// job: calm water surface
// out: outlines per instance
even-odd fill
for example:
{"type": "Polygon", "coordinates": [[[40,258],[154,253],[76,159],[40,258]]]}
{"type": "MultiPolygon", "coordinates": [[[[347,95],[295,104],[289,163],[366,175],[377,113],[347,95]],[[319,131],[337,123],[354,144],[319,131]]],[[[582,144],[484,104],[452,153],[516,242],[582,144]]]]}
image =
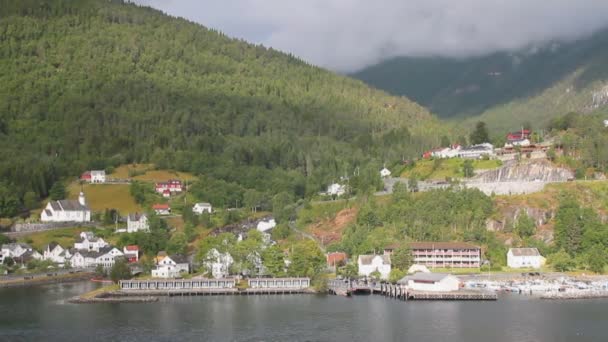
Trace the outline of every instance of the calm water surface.
{"type": "Polygon", "coordinates": [[[11,289],[0,289],[0,341],[252,341],[488,341],[492,342],[515,341],[608,341],[608,300],[555,302],[538,300],[516,296],[503,297],[497,302],[401,302],[379,296],[359,296],[351,299],[331,296],[300,295],[239,297],[235,296],[163,298],[157,303],[135,304],[104,304],[80,305],[65,303],[66,299],[99,286],[86,282],[82,283],[11,289]]]}

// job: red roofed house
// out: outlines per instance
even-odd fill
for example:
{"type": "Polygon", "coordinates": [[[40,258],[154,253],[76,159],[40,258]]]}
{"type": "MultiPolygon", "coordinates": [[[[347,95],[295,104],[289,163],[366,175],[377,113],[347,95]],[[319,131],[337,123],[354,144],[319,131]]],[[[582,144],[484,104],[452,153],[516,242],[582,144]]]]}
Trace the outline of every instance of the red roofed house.
{"type": "Polygon", "coordinates": [[[139,248],[137,245],[128,245],[123,248],[123,253],[125,257],[129,263],[133,263],[138,262],[139,248]]]}
{"type": "Polygon", "coordinates": [[[347,258],[347,257],[346,253],[342,252],[331,252],[333,253],[329,253],[326,255],[327,265],[329,267],[333,267],[344,264],[346,262],[347,258]]]}
{"type": "Polygon", "coordinates": [[[176,180],[175,179],[164,182],[156,183],[155,188],[157,193],[161,194],[165,196],[166,191],[169,191],[169,195],[182,192],[182,184],[180,180],[176,180]]]}
{"type": "Polygon", "coordinates": [[[165,198],[170,198],[171,194],[170,190],[169,189],[165,189],[162,193],[162,196],[165,198]]]}
{"type": "Polygon", "coordinates": [[[531,135],[531,131],[529,130],[522,129],[521,131],[513,132],[508,133],[506,137],[508,142],[525,140],[526,139],[530,139],[531,135]]]}
{"type": "Polygon", "coordinates": [[[172,212],[171,211],[169,204],[154,204],[152,208],[157,215],[168,215],[172,212]]]}

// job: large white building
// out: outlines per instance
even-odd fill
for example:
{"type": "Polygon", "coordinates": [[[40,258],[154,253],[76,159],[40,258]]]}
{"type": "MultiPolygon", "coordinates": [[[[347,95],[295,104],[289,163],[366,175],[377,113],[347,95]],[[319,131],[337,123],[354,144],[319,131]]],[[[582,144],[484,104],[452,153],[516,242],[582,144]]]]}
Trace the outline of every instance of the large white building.
{"type": "Polygon", "coordinates": [[[460,286],[460,280],[456,277],[448,274],[432,273],[426,273],[420,272],[405,277],[398,281],[398,284],[406,286],[409,290],[429,292],[447,292],[458,291],[460,286]]]}
{"type": "Polygon", "coordinates": [[[458,152],[458,157],[470,159],[479,159],[485,156],[488,157],[495,157],[494,147],[492,144],[488,143],[481,144],[475,145],[460,149],[458,152]]]}
{"type": "Polygon", "coordinates": [[[125,255],[118,249],[114,247],[108,246],[95,251],[95,250],[88,251],[86,250],[76,250],[70,259],[71,266],[77,268],[91,268],[99,266],[106,268],[112,267],[115,263],[117,258],[125,255]]]}
{"type": "Polygon", "coordinates": [[[540,269],[544,262],[544,259],[541,255],[537,248],[510,248],[507,254],[507,263],[508,267],[513,268],[531,268],[540,269]]]}
{"type": "Polygon", "coordinates": [[[178,255],[174,255],[172,256],[166,256],[159,260],[158,260],[156,268],[151,273],[153,278],[175,278],[185,274],[189,273],[189,264],[185,257],[178,255]]]}
{"type": "Polygon", "coordinates": [[[146,214],[133,213],[135,214],[129,214],[127,220],[127,232],[132,233],[140,231],[145,231],[145,232],[149,231],[149,222],[146,214]]]}
{"type": "Polygon", "coordinates": [[[91,222],[91,211],[87,205],[84,194],[81,191],[78,200],[68,200],[50,201],[41,213],[41,222],[91,222]]]}
{"type": "Polygon", "coordinates": [[[390,255],[384,255],[359,255],[358,260],[358,267],[360,276],[369,276],[377,270],[380,274],[380,279],[388,279],[389,275],[391,271],[391,264],[390,255]]]}

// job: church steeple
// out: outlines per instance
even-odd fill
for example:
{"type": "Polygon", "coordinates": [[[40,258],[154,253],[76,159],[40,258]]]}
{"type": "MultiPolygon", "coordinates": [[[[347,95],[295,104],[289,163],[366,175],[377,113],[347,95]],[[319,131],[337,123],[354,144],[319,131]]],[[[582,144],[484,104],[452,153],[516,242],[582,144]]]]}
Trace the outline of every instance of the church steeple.
{"type": "Polygon", "coordinates": [[[86,206],[86,200],[83,192],[81,191],[78,198],[78,202],[83,206],[86,206]]]}

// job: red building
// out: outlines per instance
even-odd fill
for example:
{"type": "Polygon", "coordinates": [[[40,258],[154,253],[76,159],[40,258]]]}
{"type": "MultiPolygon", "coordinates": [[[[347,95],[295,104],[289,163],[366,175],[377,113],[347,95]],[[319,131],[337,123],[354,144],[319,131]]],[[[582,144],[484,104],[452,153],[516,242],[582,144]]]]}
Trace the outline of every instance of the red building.
{"type": "Polygon", "coordinates": [[[123,248],[123,253],[125,257],[129,263],[134,263],[138,262],[139,251],[139,247],[136,245],[128,245],[123,248]]]}
{"type": "Polygon", "coordinates": [[[173,180],[175,179],[164,182],[156,183],[155,188],[157,193],[163,194],[168,190],[171,194],[173,193],[177,193],[182,192],[182,182],[179,180],[173,180]]]}
{"type": "Polygon", "coordinates": [[[526,139],[530,139],[531,135],[531,131],[529,130],[522,129],[521,131],[513,132],[508,133],[506,137],[508,142],[516,141],[520,141],[526,139]]]}
{"type": "Polygon", "coordinates": [[[481,261],[481,248],[472,244],[460,242],[415,242],[410,244],[415,264],[424,265],[431,268],[475,268],[480,267],[481,261]]]}

